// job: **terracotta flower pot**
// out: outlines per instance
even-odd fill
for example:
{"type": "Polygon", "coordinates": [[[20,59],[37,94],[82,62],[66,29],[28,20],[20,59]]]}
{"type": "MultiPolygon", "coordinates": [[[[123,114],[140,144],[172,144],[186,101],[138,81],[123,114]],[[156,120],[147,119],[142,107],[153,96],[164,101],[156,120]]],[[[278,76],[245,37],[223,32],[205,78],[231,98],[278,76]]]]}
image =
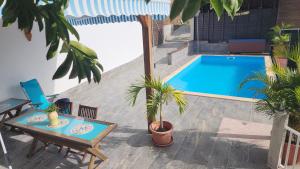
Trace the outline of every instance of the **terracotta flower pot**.
{"type": "Polygon", "coordinates": [[[168,146],[172,144],[173,142],[173,126],[170,122],[166,121],[163,121],[164,129],[167,130],[162,132],[158,130],[160,126],[160,122],[159,121],[155,121],[150,124],[150,128],[152,135],[152,139],[155,145],[160,146],[168,146]]]}
{"type": "Polygon", "coordinates": [[[50,126],[54,127],[58,125],[59,124],[58,113],[55,111],[53,112],[48,113],[48,117],[50,124],[50,126]]]}
{"type": "Polygon", "coordinates": [[[286,68],[288,63],[288,59],[284,57],[275,57],[275,60],[277,64],[281,67],[286,68]]]}
{"type": "MultiPolygon", "coordinates": [[[[295,144],[291,144],[290,146],[290,150],[287,164],[290,165],[294,164],[293,163],[293,161],[295,153],[296,146],[295,144]]],[[[284,164],[287,151],[288,147],[288,143],[285,143],[283,148],[282,159],[282,163],[284,164]]],[[[298,151],[298,155],[296,160],[296,164],[300,164],[300,151],[298,151]]]]}

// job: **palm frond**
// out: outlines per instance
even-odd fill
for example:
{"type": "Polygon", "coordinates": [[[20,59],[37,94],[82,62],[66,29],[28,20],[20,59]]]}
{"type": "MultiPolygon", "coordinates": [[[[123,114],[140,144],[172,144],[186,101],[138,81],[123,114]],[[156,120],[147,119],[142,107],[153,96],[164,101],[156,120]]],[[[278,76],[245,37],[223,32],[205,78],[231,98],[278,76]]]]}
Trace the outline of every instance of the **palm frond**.
{"type": "Polygon", "coordinates": [[[242,88],[248,83],[252,81],[260,81],[266,85],[268,85],[272,84],[272,79],[267,76],[267,75],[260,72],[258,72],[254,73],[253,75],[251,75],[248,77],[243,81],[241,83],[239,87],[240,89],[242,88]]]}
{"type": "Polygon", "coordinates": [[[137,83],[139,84],[134,84],[129,87],[127,97],[127,101],[128,99],[130,103],[133,107],[136,103],[136,102],[138,95],[141,91],[141,90],[145,88],[145,85],[142,83],[137,83]]]}
{"type": "Polygon", "coordinates": [[[155,117],[158,112],[159,106],[160,108],[161,100],[161,95],[158,93],[154,93],[151,97],[147,102],[147,105],[148,117],[155,117]]]}
{"type": "Polygon", "coordinates": [[[300,41],[299,43],[291,48],[287,54],[287,57],[293,61],[298,65],[298,69],[299,68],[300,62],[300,41]]]}
{"type": "Polygon", "coordinates": [[[175,91],[174,90],[173,95],[174,101],[176,102],[178,106],[179,112],[181,114],[185,111],[187,104],[187,102],[182,93],[183,92],[175,91]]]}
{"type": "Polygon", "coordinates": [[[150,79],[143,77],[143,81],[137,84],[134,84],[129,87],[128,94],[128,99],[133,107],[133,105],[135,105],[138,95],[142,89],[146,88],[150,88],[153,89],[153,93],[147,101],[147,107],[148,117],[155,117],[158,112],[159,112],[161,116],[161,109],[163,105],[168,103],[168,102],[173,100],[177,104],[179,111],[180,114],[183,113],[186,107],[187,103],[184,97],[181,92],[176,91],[172,86],[166,83],[165,83],[158,78],[159,79],[150,79]]]}
{"type": "Polygon", "coordinates": [[[158,78],[158,79],[153,78],[149,79],[145,77],[144,79],[145,83],[144,83],[146,88],[151,88],[157,91],[161,91],[163,86],[163,82],[158,78]]]}
{"type": "Polygon", "coordinates": [[[272,71],[278,76],[276,77],[282,78],[283,78],[283,79],[287,77],[287,75],[288,69],[278,65],[279,64],[274,64],[272,67],[272,71]]]}
{"type": "Polygon", "coordinates": [[[295,94],[298,104],[300,104],[300,86],[297,86],[295,89],[295,94]]]}

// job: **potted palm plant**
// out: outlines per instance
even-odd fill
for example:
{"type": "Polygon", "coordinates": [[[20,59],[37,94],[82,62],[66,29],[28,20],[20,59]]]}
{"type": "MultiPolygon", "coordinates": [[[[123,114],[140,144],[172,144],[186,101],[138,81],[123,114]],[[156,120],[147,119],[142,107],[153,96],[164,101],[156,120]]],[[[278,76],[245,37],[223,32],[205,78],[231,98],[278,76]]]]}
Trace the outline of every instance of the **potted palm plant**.
{"type": "Polygon", "coordinates": [[[51,127],[55,127],[59,125],[58,112],[57,114],[58,109],[56,105],[55,104],[51,104],[48,108],[43,111],[47,113],[48,113],[49,125],[51,127]]]}
{"type": "Polygon", "coordinates": [[[180,91],[177,91],[168,84],[163,82],[158,79],[150,79],[144,78],[142,82],[135,84],[131,85],[128,91],[128,95],[131,105],[134,106],[136,102],[138,95],[142,90],[142,89],[149,88],[153,89],[153,93],[150,98],[147,102],[147,106],[148,116],[155,117],[159,112],[159,121],[155,121],[151,123],[149,127],[152,135],[152,139],[155,145],[160,146],[167,146],[173,144],[173,127],[172,123],[163,120],[163,106],[167,105],[170,101],[174,100],[178,107],[180,115],[183,113],[186,107],[187,102],[183,95],[180,91]]]}
{"type": "MultiPolygon", "coordinates": [[[[272,69],[275,75],[272,77],[268,77],[267,75],[259,73],[245,80],[241,85],[241,87],[246,83],[250,81],[260,81],[264,83],[264,88],[253,88],[256,92],[265,96],[263,99],[258,101],[256,109],[259,111],[263,112],[270,116],[274,118],[274,122],[279,118],[288,116],[288,125],[292,128],[299,132],[300,132],[300,67],[297,69],[284,68],[277,65],[274,65],[272,69]]],[[[292,164],[295,153],[296,145],[296,140],[294,136],[292,139],[292,143],[290,147],[289,156],[287,164],[292,164]]],[[[287,142],[284,143],[283,150],[283,160],[287,152],[287,142]]],[[[300,163],[300,150],[298,153],[298,158],[295,162],[300,163]]],[[[289,137],[289,133],[287,131],[286,142],[289,137]]],[[[274,148],[281,148],[278,145],[274,148]]],[[[298,65],[300,62],[298,59],[298,65]]],[[[271,140],[271,146],[272,144],[272,139],[271,140]]]]}

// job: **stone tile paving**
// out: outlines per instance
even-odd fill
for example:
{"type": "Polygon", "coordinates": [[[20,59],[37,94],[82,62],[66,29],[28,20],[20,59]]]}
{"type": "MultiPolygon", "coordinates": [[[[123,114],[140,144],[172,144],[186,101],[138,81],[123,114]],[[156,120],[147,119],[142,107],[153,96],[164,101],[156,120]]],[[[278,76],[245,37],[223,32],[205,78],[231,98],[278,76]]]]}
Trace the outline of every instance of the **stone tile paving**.
{"type": "MultiPolygon", "coordinates": [[[[187,110],[183,115],[178,115],[176,107],[171,103],[164,111],[165,120],[171,121],[175,125],[174,138],[174,145],[164,148],[159,148],[152,145],[151,138],[147,133],[145,113],[145,93],[138,99],[136,107],[130,107],[126,98],[128,86],[132,83],[140,79],[143,74],[143,58],[140,57],[135,60],[118,68],[104,74],[101,84],[90,84],[84,83],[62,94],[61,97],[70,97],[74,104],[74,114],[76,114],[77,108],[79,103],[99,107],[99,119],[118,123],[118,128],[106,138],[103,140],[102,147],[103,151],[110,159],[104,162],[97,161],[99,164],[99,168],[112,169],[183,169],[229,169],[233,168],[262,169],[266,169],[267,154],[268,150],[251,143],[225,137],[218,137],[217,135],[223,118],[228,118],[238,120],[242,120],[247,123],[256,122],[267,124],[271,124],[270,120],[262,114],[255,112],[253,103],[203,97],[193,96],[186,96],[189,103],[187,110]]],[[[26,159],[26,153],[29,148],[31,137],[23,134],[19,134],[6,131],[3,132],[14,168],[19,169],[43,169],[66,168],[71,169],[87,168],[88,159],[83,164],[79,164],[80,157],[72,154],[68,157],[64,159],[64,149],[62,153],[57,153],[57,147],[51,146],[45,151],[41,152],[30,159],[26,159]]],[[[195,56],[187,56],[186,49],[177,54],[172,65],[158,64],[155,70],[155,75],[163,78],[195,56]]],[[[175,50],[166,46],[162,46],[156,49],[155,56],[158,59],[165,57],[168,51],[175,50]]],[[[2,155],[0,158],[0,168],[2,169],[4,164],[2,155]]],[[[246,130],[244,134],[248,134],[246,130]]]]}

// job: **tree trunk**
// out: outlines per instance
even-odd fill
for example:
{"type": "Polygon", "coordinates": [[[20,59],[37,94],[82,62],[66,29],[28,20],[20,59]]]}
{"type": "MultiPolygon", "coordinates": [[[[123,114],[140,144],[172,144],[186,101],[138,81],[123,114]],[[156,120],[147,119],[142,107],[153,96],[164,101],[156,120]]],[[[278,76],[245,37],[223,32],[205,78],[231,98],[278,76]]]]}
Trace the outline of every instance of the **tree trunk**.
{"type": "Polygon", "coordinates": [[[164,127],[162,117],[162,103],[160,103],[160,111],[159,109],[160,115],[160,130],[163,131],[164,127]]]}

